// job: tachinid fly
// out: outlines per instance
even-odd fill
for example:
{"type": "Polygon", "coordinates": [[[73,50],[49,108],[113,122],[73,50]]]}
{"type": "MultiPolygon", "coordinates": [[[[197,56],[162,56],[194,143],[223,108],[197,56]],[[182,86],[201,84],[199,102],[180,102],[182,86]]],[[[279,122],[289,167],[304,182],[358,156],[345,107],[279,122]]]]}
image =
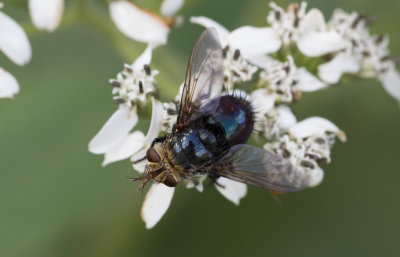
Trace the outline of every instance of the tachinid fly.
{"type": "Polygon", "coordinates": [[[214,28],[209,28],[202,33],[192,50],[187,69],[185,81],[178,110],[177,120],[170,133],[161,138],[155,138],[143,159],[135,162],[147,161],[144,176],[133,180],[145,180],[138,189],[143,189],[146,183],[151,181],[173,187],[183,180],[191,180],[195,182],[199,176],[206,174],[213,180],[221,176],[237,181],[260,187],[270,191],[289,192],[301,190],[307,186],[307,181],[303,173],[298,172],[287,160],[270,151],[253,146],[245,144],[252,132],[254,123],[253,110],[250,103],[242,97],[231,95],[221,95],[223,84],[223,53],[217,32],[214,28]]]}

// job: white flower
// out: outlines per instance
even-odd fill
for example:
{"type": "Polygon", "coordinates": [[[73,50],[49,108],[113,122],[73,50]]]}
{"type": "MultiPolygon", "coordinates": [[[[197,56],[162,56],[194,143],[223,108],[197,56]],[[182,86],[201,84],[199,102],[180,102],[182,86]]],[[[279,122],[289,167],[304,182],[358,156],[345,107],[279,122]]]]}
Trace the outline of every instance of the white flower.
{"type": "Polygon", "coordinates": [[[345,43],[337,32],[333,30],[329,30],[322,14],[318,9],[312,9],[306,13],[306,8],[307,4],[303,2],[299,5],[296,3],[289,5],[286,11],[271,1],[270,6],[272,9],[267,17],[267,20],[277,37],[281,40],[283,45],[287,46],[293,42],[297,44],[298,49],[307,56],[312,57],[316,57],[324,55],[328,53],[337,51],[343,48],[345,43]]]}
{"type": "MultiPolygon", "coordinates": [[[[146,225],[146,228],[149,229],[153,228],[163,216],[166,212],[170,205],[175,189],[175,187],[169,187],[162,184],[153,184],[147,193],[142,206],[141,216],[146,225]]],[[[239,205],[240,200],[247,194],[247,185],[242,183],[231,180],[226,178],[221,177],[216,180],[215,187],[223,196],[236,205],[239,205]]],[[[191,181],[186,181],[186,187],[191,188],[195,187],[199,192],[203,192],[203,187],[202,182],[206,179],[206,175],[202,175],[204,176],[199,176],[195,182],[191,181]]]]}
{"type": "Polygon", "coordinates": [[[11,18],[2,12],[0,10],[0,50],[3,51],[6,56],[15,63],[21,66],[25,64],[30,61],[31,57],[31,47],[27,36],[24,31],[22,27],[11,18]]]}
{"type": "Polygon", "coordinates": [[[170,101],[172,102],[164,103],[162,104],[163,110],[163,114],[162,125],[161,130],[164,131],[171,131],[171,130],[173,126],[176,122],[177,121],[178,107],[180,103],[179,101],[170,101]]]}
{"type": "Polygon", "coordinates": [[[322,181],[324,174],[320,166],[331,161],[330,156],[330,150],[335,142],[335,136],[337,136],[343,141],[345,141],[345,134],[331,122],[323,118],[317,117],[311,117],[292,126],[289,130],[289,135],[285,135],[276,142],[266,144],[264,147],[272,150],[279,155],[290,161],[294,167],[308,179],[308,186],[311,187],[317,186],[322,181]]]}
{"type": "Polygon", "coordinates": [[[153,228],[163,216],[169,207],[170,203],[171,203],[172,199],[175,189],[174,187],[169,187],[163,184],[153,184],[147,193],[143,203],[141,212],[141,216],[145,223],[147,229],[153,228]]]}
{"type": "Polygon", "coordinates": [[[227,199],[232,202],[236,205],[239,205],[240,200],[247,195],[247,185],[243,183],[228,179],[229,178],[219,177],[216,182],[219,184],[215,184],[216,189],[227,199]]]}
{"type": "Polygon", "coordinates": [[[334,124],[328,120],[324,118],[320,117],[311,117],[302,121],[291,127],[289,131],[291,135],[295,138],[299,139],[303,139],[308,137],[314,135],[329,133],[336,135],[342,142],[346,141],[346,137],[345,133],[341,130],[334,124]]]}
{"type": "Polygon", "coordinates": [[[161,14],[165,17],[169,17],[173,16],[180,10],[184,3],[184,0],[163,0],[160,10],[161,14]]]}
{"type": "Polygon", "coordinates": [[[152,51],[152,47],[149,45],[141,56],[131,65],[125,64],[124,66],[124,70],[118,74],[116,79],[111,79],[110,82],[113,87],[113,94],[115,94],[114,98],[114,102],[121,105],[132,106],[138,103],[146,103],[148,94],[153,93],[156,89],[154,85],[154,76],[158,74],[158,70],[151,70],[149,64],[151,59],[152,51]]]}
{"type": "Polygon", "coordinates": [[[382,83],[386,91],[393,97],[399,101],[400,101],[400,75],[398,71],[394,68],[392,68],[378,76],[379,79],[382,83]]]}
{"type": "Polygon", "coordinates": [[[400,101],[400,75],[396,69],[396,65],[392,58],[388,49],[389,41],[388,37],[383,35],[371,35],[368,28],[370,20],[366,19],[364,14],[360,14],[355,12],[351,13],[347,13],[339,9],[335,11],[329,24],[330,27],[338,32],[346,42],[346,47],[335,55],[330,61],[319,66],[318,70],[320,78],[329,83],[337,83],[344,74],[348,73],[353,74],[357,74],[364,77],[375,77],[379,79],[388,93],[393,97],[400,101]]]}
{"type": "Polygon", "coordinates": [[[29,0],[29,9],[32,21],[35,27],[40,30],[45,30],[49,32],[53,32],[58,26],[61,20],[64,8],[64,0],[29,0]]]}
{"type": "MultiPolygon", "coordinates": [[[[27,36],[23,29],[20,25],[7,15],[0,11],[0,50],[12,61],[18,65],[22,66],[31,60],[31,47],[27,36]]],[[[10,74],[0,67],[0,98],[9,97],[7,98],[12,98],[15,94],[19,92],[19,86],[17,80],[10,74]]]]}
{"type": "Polygon", "coordinates": [[[17,81],[13,75],[1,68],[0,69],[0,98],[11,98],[16,94],[19,92],[19,85],[17,81]]]}
{"type": "Polygon", "coordinates": [[[285,105],[280,105],[276,108],[272,107],[268,108],[260,108],[258,107],[263,106],[261,101],[264,101],[263,93],[259,91],[262,91],[266,89],[258,89],[253,92],[252,97],[253,101],[251,102],[255,109],[255,118],[254,131],[262,133],[268,140],[280,138],[281,135],[286,132],[292,126],[297,122],[296,118],[289,107],[285,105]]]}
{"type": "Polygon", "coordinates": [[[224,49],[224,84],[227,89],[232,89],[233,84],[250,80],[257,69],[257,68],[247,62],[258,64],[260,62],[260,57],[276,51],[280,48],[280,41],[272,32],[271,28],[260,28],[248,26],[244,26],[230,32],[224,27],[216,22],[206,17],[191,17],[190,21],[201,25],[205,27],[212,27],[216,28],[219,34],[222,46],[224,49]]]}
{"type": "Polygon", "coordinates": [[[252,93],[256,98],[258,102],[263,103],[265,107],[273,106],[276,101],[290,103],[299,100],[301,96],[301,91],[308,92],[315,91],[326,87],[326,84],[320,81],[303,67],[297,68],[291,56],[288,56],[288,62],[283,62],[275,61],[268,63],[264,70],[260,74],[261,81],[266,84],[266,88],[256,90],[252,93]]]}
{"type": "Polygon", "coordinates": [[[249,81],[252,79],[253,75],[257,70],[257,67],[251,65],[244,59],[240,55],[240,50],[236,49],[235,51],[231,51],[227,45],[223,51],[223,55],[224,59],[223,62],[224,80],[224,84],[225,88],[229,91],[233,89],[235,84],[242,82],[249,81]]]}
{"type": "Polygon", "coordinates": [[[195,178],[191,180],[185,180],[183,181],[187,189],[190,189],[195,187],[199,192],[203,192],[204,187],[203,186],[203,182],[207,179],[207,175],[203,174],[204,175],[198,175],[197,178],[195,178]]]}
{"type": "Polygon", "coordinates": [[[118,75],[116,80],[110,80],[113,87],[113,93],[119,95],[114,97],[114,101],[119,105],[119,109],[115,112],[89,144],[89,151],[96,154],[105,154],[105,158],[103,165],[116,161],[128,158],[149,144],[159,133],[161,128],[162,114],[162,103],[151,96],[152,108],[152,115],[150,127],[146,136],[142,132],[138,131],[130,132],[138,122],[137,109],[137,104],[145,104],[147,101],[147,95],[155,91],[154,80],[154,76],[158,71],[151,71],[149,65],[151,58],[151,47],[149,46],[139,58],[131,65],[125,65],[124,71],[118,75]]]}
{"type": "Polygon", "coordinates": [[[154,47],[168,43],[167,42],[167,38],[170,31],[170,27],[174,21],[170,18],[183,6],[183,0],[165,0],[161,6],[161,14],[170,19],[165,19],[156,14],[142,8],[129,1],[123,0],[119,1],[113,1],[109,4],[110,14],[113,21],[119,30],[128,37],[138,41],[150,44],[154,47]]]}
{"type": "Polygon", "coordinates": [[[318,70],[319,77],[328,83],[333,84],[338,83],[344,73],[356,73],[360,70],[360,66],[356,60],[350,56],[344,53],[338,53],[333,59],[328,62],[319,65],[318,70]]]}

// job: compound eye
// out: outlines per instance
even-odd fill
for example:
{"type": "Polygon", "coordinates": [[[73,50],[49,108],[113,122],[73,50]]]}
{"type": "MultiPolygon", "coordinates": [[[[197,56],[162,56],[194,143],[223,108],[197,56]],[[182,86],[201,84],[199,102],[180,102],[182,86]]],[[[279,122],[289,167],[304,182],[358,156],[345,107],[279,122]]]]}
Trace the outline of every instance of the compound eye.
{"type": "Polygon", "coordinates": [[[161,158],[159,154],[157,152],[153,147],[151,147],[147,150],[146,157],[149,162],[157,163],[161,162],[161,158]]]}
{"type": "Polygon", "coordinates": [[[168,174],[165,178],[163,182],[166,186],[171,187],[175,187],[177,184],[177,180],[170,174],[168,174]]]}

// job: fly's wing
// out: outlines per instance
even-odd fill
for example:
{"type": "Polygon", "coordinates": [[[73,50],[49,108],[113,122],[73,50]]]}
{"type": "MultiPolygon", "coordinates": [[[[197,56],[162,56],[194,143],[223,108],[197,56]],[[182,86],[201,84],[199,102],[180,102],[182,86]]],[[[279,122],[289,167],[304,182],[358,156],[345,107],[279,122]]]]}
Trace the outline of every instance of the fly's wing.
{"type": "Polygon", "coordinates": [[[228,154],[222,160],[223,164],[221,168],[210,171],[210,173],[255,186],[268,190],[283,192],[294,192],[306,188],[308,185],[308,180],[306,174],[293,167],[289,161],[277,155],[271,151],[248,145],[241,144],[231,147],[228,154]]]}
{"type": "Polygon", "coordinates": [[[222,49],[219,40],[218,32],[213,28],[208,28],[199,37],[192,50],[187,69],[177,121],[177,127],[188,124],[195,112],[199,110],[200,106],[202,112],[209,112],[213,110],[217,107],[219,102],[217,98],[221,92],[223,84],[223,62],[222,49]],[[207,101],[212,104],[204,105],[207,101]],[[209,99],[214,99],[211,103],[209,99]]]}

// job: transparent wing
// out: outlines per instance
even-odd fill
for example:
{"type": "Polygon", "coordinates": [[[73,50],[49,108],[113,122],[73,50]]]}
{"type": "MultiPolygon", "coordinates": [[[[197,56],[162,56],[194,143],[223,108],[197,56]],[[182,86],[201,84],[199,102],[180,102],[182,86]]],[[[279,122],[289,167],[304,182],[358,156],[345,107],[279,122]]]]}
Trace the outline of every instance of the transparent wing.
{"type": "Polygon", "coordinates": [[[270,151],[253,146],[241,144],[243,145],[234,145],[223,160],[224,165],[219,169],[210,171],[210,173],[228,178],[237,181],[256,186],[268,190],[283,192],[291,192],[298,191],[307,187],[308,185],[308,180],[306,174],[293,167],[290,162],[270,151]]]}
{"type": "Polygon", "coordinates": [[[207,112],[211,111],[217,107],[219,102],[215,99],[220,95],[223,84],[223,62],[222,49],[219,40],[218,32],[213,28],[208,28],[199,37],[192,50],[187,69],[184,86],[182,93],[180,107],[177,120],[177,125],[186,125],[191,119],[195,111],[202,107],[201,112],[207,112]],[[214,99],[211,104],[205,105],[206,101],[210,103],[210,99],[214,99]]]}

